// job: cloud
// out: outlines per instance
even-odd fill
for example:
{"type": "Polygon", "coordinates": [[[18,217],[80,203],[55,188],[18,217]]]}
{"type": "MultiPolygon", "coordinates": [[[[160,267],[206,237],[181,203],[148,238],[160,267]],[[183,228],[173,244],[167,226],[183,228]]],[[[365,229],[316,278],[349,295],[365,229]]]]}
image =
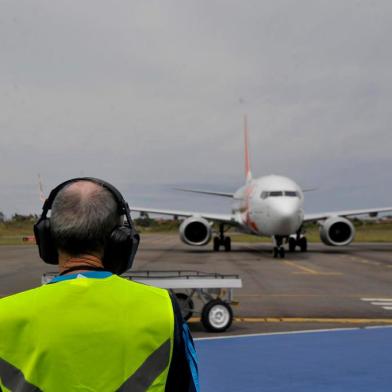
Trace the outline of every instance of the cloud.
{"type": "MultiPolygon", "coordinates": [[[[291,176],[305,186],[324,185],[345,188],[346,184],[372,184],[372,189],[360,195],[350,195],[353,204],[369,204],[375,199],[382,204],[391,204],[388,195],[392,190],[387,172],[391,168],[390,143],[390,108],[392,97],[392,54],[389,48],[392,4],[386,0],[374,2],[348,0],[344,2],[318,1],[188,1],[101,1],[83,0],[78,2],[18,1],[5,0],[0,3],[0,48],[2,55],[0,66],[0,107],[1,155],[0,176],[8,209],[34,205],[33,199],[18,199],[14,187],[34,184],[38,171],[42,174],[47,184],[54,185],[67,177],[85,173],[103,177],[116,183],[156,184],[190,182],[240,185],[243,178],[242,113],[246,111],[249,117],[253,172],[258,175],[274,172],[291,176]],[[343,170],[347,165],[361,170],[350,170],[349,177],[343,170]],[[378,185],[385,190],[376,198],[375,189],[378,185]]],[[[334,195],[320,200],[320,208],[329,203],[340,204],[334,195]]]]}

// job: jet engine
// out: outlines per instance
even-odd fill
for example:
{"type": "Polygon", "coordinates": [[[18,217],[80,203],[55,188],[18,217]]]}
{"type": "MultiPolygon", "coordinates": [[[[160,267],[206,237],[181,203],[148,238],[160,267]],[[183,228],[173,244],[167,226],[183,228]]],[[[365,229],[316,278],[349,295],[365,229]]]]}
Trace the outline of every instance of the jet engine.
{"type": "Polygon", "coordinates": [[[334,246],[344,246],[350,244],[353,240],[355,236],[355,229],[352,223],[348,220],[344,218],[340,217],[331,217],[320,224],[320,237],[323,243],[327,245],[334,246]]]}
{"type": "Polygon", "coordinates": [[[183,242],[189,245],[198,246],[206,245],[211,239],[212,233],[211,226],[209,222],[203,218],[197,216],[193,216],[184,220],[181,224],[179,230],[180,237],[183,242]]]}

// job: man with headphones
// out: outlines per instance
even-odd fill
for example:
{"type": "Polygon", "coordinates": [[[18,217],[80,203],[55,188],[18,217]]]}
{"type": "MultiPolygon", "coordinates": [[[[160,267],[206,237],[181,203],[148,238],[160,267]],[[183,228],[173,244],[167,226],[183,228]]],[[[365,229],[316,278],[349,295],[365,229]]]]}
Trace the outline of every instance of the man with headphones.
{"type": "Polygon", "coordinates": [[[1,299],[0,304],[0,391],[199,391],[197,359],[189,330],[174,299],[166,290],[139,284],[117,276],[131,268],[139,243],[139,236],[134,227],[127,204],[118,190],[104,181],[93,178],[77,178],[62,183],[53,190],[44,204],[42,215],[34,227],[34,231],[40,256],[46,263],[59,265],[59,275],[46,285],[1,299]]]}

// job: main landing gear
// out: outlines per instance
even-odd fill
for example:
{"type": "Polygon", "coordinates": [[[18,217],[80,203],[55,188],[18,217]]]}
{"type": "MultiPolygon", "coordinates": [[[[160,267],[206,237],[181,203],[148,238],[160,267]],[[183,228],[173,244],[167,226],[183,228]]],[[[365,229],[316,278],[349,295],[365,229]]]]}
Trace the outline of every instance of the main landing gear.
{"type": "Polygon", "coordinates": [[[226,252],[232,251],[231,250],[231,238],[227,236],[224,235],[224,225],[220,223],[219,228],[219,236],[214,237],[213,242],[213,250],[217,252],[220,248],[220,246],[223,246],[226,252]]]}
{"type": "Polygon", "coordinates": [[[301,252],[306,252],[308,248],[307,239],[306,237],[301,234],[301,230],[299,230],[296,235],[296,237],[289,237],[288,241],[289,249],[290,252],[294,252],[296,249],[298,246],[301,252]]]}

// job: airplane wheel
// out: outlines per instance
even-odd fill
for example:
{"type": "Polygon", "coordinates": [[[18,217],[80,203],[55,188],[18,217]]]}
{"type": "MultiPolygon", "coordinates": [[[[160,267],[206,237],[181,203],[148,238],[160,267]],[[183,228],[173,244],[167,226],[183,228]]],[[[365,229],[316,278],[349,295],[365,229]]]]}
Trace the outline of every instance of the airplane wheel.
{"type": "Polygon", "coordinates": [[[218,237],[214,237],[213,244],[213,249],[215,252],[219,251],[220,245],[220,241],[218,237]]]}
{"type": "Polygon", "coordinates": [[[224,242],[225,251],[227,252],[231,251],[231,238],[229,237],[225,237],[224,242]]]}
{"type": "Polygon", "coordinates": [[[295,252],[296,244],[296,240],[294,238],[290,237],[288,243],[289,247],[289,251],[291,252],[295,252]]]}
{"type": "Polygon", "coordinates": [[[302,237],[299,242],[299,244],[301,252],[306,252],[307,250],[307,241],[306,237],[302,237]]]}
{"type": "Polygon", "coordinates": [[[222,332],[229,328],[232,323],[233,319],[233,313],[230,305],[220,299],[216,299],[209,302],[203,307],[202,312],[201,319],[202,323],[206,330],[213,332],[222,332]]]}
{"type": "Polygon", "coordinates": [[[278,253],[279,251],[279,256],[280,258],[284,258],[285,256],[285,249],[282,247],[280,247],[278,253]]]}
{"type": "Polygon", "coordinates": [[[191,318],[193,314],[194,305],[193,301],[187,294],[183,293],[175,293],[176,298],[181,310],[181,313],[185,321],[191,318]]]}

